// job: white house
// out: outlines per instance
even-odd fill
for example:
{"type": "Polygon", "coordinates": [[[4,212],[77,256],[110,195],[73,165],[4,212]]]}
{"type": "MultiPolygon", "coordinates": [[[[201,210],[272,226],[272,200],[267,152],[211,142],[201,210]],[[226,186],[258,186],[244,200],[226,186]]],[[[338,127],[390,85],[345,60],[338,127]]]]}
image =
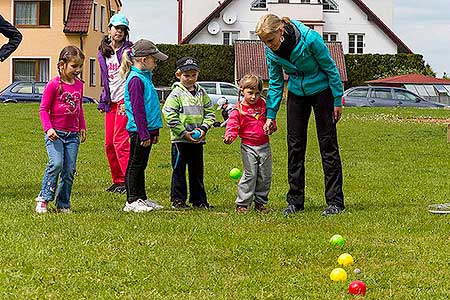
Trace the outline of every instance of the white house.
{"type": "Polygon", "coordinates": [[[382,54],[413,53],[408,47],[390,28],[392,24],[392,0],[238,0],[178,0],[178,40],[180,44],[232,44],[236,40],[257,40],[254,30],[257,22],[261,16],[270,13],[299,20],[323,35],[325,41],[334,42],[341,42],[344,53],[378,53],[382,54]]]}

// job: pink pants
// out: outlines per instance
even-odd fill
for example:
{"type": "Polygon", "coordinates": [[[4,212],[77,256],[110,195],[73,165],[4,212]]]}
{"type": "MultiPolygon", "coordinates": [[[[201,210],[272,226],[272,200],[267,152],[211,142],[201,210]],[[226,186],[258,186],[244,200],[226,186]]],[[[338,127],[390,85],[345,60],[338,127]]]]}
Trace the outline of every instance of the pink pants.
{"type": "Polygon", "coordinates": [[[125,177],[129,156],[130,146],[129,139],[129,135],[126,129],[127,117],[125,113],[124,101],[123,99],[116,103],[111,103],[111,108],[110,112],[107,112],[105,116],[105,148],[108,161],[110,168],[113,183],[118,184],[125,184],[125,177]]]}

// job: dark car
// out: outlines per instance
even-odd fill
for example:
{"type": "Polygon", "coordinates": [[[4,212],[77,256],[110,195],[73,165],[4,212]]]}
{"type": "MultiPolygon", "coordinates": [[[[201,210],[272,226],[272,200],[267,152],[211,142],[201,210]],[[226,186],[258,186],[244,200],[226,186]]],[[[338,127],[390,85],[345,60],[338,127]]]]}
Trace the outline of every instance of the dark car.
{"type": "Polygon", "coordinates": [[[412,92],[403,88],[377,86],[359,86],[348,89],[344,92],[343,99],[344,106],[349,107],[349,106],[362,107],[408,107],[437,108],[441,108],[446,107],[446,105],[428,101],[412,92]]]}
{"type": "MultiPolygon", "coordinates": [[[[15,81],[7,87],[2,91],[0,93],[0,102],[7,103],[35,102],[41,102],[42,94],[47,83],[47,82],[16,81],[15,81]]],[[[96,103],[97,101],[92,98],[87,96],[83,96],[83,103],[96,103]]]]}

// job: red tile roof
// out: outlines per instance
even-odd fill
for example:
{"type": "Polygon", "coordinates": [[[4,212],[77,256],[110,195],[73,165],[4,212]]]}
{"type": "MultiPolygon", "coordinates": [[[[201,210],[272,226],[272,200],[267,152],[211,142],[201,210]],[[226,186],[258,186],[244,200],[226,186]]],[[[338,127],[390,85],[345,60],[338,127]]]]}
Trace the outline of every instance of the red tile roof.
{"type": "Polygon", "coordinates": [[[93,0],[71,0],[70,2],[67,19],[63,32],[67,33],[87,33],[89,29],[90,17],[92,12],[93,0]]]}
{"type": "MultiPolygon", "coordinates": [[[[264,80],[268,80],[268,71],[263,43],[258,40],[237,40],[234,45],[235,57],[236,80],[238,80],[246,74],[254,74],[259,76],[264,80]]],[[[343,82],[347,82],[347,75],[345,63],[345,59],[341,43],[339,42],[326,43],[326,44],[330,51],[332,57],[335,61],[340,73],[341,79],[343,82]]],[[[285,80],[287,80],[287,76],[285,74],[285,80]]]]}
{"type": "Polygon", "coordinates": [[[340,76],[342,82],[347,82],[348,80],[346,69],[345,57],[344,54],[342,44],[341,42],[327,42],[325,43],[328,48],[330,52],[331,56],[335,62],[339,71],[340,76]]]}
{"type": "Polygon", "coordinates": [[[424,75],[420,74],[408,74],[406,75],[402,75],[390,77],[387,78],[368,81],[366,81],[366,83],[373,84],[450,84],[450,80],[442,79],[424,75]]]}
{"type": "MultiPolygon", "coordinates": [[[[368,17],[369,21],[373,22],[397,45],[397,49],[398,53],[407,53],[411,54],[413,53],[405,43],[384,23],[373,11],[368,8],[362,0],[352,0],[368,17]]],[[[193,30],[185,37],[182,39],[181,44],[185,44],[189,43],[192,39],[216,17],[219,17],[221,12],[233,1],[231,0],[225,0],[193,30]]]]}

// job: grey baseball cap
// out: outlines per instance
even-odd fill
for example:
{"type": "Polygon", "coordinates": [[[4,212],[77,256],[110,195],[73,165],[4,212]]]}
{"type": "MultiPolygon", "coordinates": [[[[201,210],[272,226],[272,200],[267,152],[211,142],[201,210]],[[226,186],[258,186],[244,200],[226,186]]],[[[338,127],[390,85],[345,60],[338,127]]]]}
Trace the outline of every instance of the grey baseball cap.
{"type": "Polygon", "coordinates": [[[150,55],[157,59],[161,61],[164,61],[168,59],[168,56],[160,51],[158,49],[154,43],[148,40],[143,39],[139,39],[131,48],[132,48],[132,55],[135,57],[145,57],[150,55]]]}

